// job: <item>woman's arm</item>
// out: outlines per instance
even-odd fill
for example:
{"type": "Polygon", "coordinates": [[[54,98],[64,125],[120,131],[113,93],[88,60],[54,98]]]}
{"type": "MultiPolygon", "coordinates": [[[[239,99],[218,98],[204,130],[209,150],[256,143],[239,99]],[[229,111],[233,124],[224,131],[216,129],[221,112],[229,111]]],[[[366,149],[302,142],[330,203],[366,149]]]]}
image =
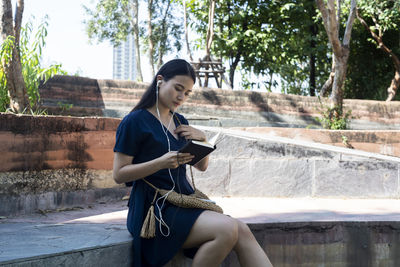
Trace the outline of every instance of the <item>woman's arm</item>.
{"type": "Polygon", "coordinates": [[[143,178],[152,174],[162,169],[170,168],[172,169],[177,168],[180,164],[184,164],[191,161],[194,157],[188,153],[177,153],[177,151],[171,151],[158,158],[147,162],[136,164],[132,164],[133,157],[122,153],[116,152],[114,153],[113,174],[113,179],[119,184],[137,180],[143,178]]]}
{"type": "Polygon", "coordinates": [[[207,170],[208,166],[209,159],[209,155],[208,155],[194,165],[194,167],[200,171],[203,171],[207,170]]]}

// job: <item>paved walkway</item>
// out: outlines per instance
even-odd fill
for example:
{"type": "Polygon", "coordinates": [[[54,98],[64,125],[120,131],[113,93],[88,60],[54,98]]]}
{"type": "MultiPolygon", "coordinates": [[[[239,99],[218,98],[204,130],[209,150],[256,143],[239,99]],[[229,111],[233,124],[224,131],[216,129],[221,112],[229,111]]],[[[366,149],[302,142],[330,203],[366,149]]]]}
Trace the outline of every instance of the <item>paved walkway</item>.
{"type": "MultiPolygon", "coordinates": [[[[224,209],[224,213],[248,223],[294,222],[321,221],[400,221],[400,199],[333,199],[299,198],[290,199],[284,198],[237,198],[215,197],[213,199],[224,209]]],[[[50,212],[39,212],[34,214],[24,215],[0,219],[0,225],[6,223],[108,223],[124,225],[126,221],[127,209],[125,200],[120,202],[97,204],[90,206],[83,206],[70,209],[62,209],[50,212]]]]}
{"type": "MultiPolygon", "coordinates": [[[[93,248],[110,245],[119,242],[130,242],[131,238],[125,226],[127,210],[126,201],[112,203],[78,207],[71,209],[37,213],[33,214],[0,219],[0,263],[24,258],[57,253],[61,254],[66,251],[93,248]]],[[[349,199],[311,199],[247,198],[212,198],[221,205],[225,213],[249,223],[302,222],[329,221],[400,221],[400,200],[388,199],[377,200],[365,199],[361,200],[349,199]]]]}

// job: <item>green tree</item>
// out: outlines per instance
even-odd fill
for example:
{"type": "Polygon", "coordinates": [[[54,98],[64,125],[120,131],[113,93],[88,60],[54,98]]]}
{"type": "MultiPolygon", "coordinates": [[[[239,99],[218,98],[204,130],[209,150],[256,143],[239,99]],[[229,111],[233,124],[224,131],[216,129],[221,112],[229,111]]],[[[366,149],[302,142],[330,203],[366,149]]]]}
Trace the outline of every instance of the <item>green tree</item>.
{"type": "Polygon", "coordinates": [[[153,7],[152,16],[147,23],[151,22],[153,30],[153,35],[154,51],[153,49],[154,58],[152,62],[152,65],[159,69],[163,63],[163,59],[167,53],[177,54],[182,48],[182,41],[184,33],[183,24],[184,20],[181,6],[177,1],[171,0],[154,0],[153,7]],[[182,14],[181,16],[176,14],[182,14]]]}
{"type": "MultiPolygon", "coordinates": [[[[29,103],[25,110],[29,108],[31,112],[36,113],[40,112],[40,104],[39,85],[45,83],[50,78],[57,74],[66,74],[66,72],[61,69],[61,64],[55,64],[48,67],[42,67],[41,64],[42,52],[45,45],[45,39],[47,36],[47,28],[48,26],[47,17],[42,21],[35,33],[32,21],[29,21],[25,26],[21,28],[19,47],[23,78],[29,103]]],[[[10,105],[10,99],[7,93],[7,81],[5,72],[5,68],[0,68],[0,111],[4,112],[8,108],[15,112],[10,105]]],[[[14,39],[10,38],[3,43],[0,52],[1,62],[8,62],[13,52],[12,49],[15,46],[14,39]]]]}
{"type": "MultiPolygon", "coordinates": [[[[281,91],[309,95],[314,95],[316,87],[323,82],[320,77],[328,71],[326,65],[329,60],[327,56],[326,35],[323,34],[323,25],[315,19],[315,3],[311,0],[291,0],[284,3],[277,1],[264,1],[256,0],[248,1],[228,0],[217,2],[215,14],[215,36],[212,48],[212,53],[226,60],[229,65],[229,79],[232,86],[234,82],[235,71],[239,69],[247,74],[241,80],[248,80],[250,85],[257,86],[255,81],[250,77],[254,74],[259,76],[268,77],[264,84],[265,88],[269,89],[277,84],[277,77],[280,77],[281,91]]],[[[208,1],[197,0],[192,3],[190,12],[194,19],[193,27],[202,36],[197,42],[197,47],[205,47],[204,41],[206,36],[208,23],[208,1]]]]}
{"type": "Polygon", "coordinates": [[[135,54],[137,75],[137,79],[141,81],[143,80],[141,68],[141,60],[139,32],[139,21],[138,16],[139,4],[138,0],[124,0],[120,1],[116,0],[100,0],[93,10],[86,6],[83,7],[90,18],[84,21],[87,33],[90,40],[97,40],[101,42],[108,40],[115,46],[119,46],[121,42],[126,40],[127,36],[132,33],[135,40],[135,54]]]}
{"type": "Polygon", "coordinates": [[[350,42],[353,25],[356,15],[356,6],[357,0],[351,0],[348,18],[347,18],[345,30],[342,39],[340,39],[340,33],[342,5],[342,0],[338,0],[335,4],[335,0],[329,0],[326,2],[323,0],[316,0],[318,8],[321,14],[326,32],[328,36],[330,45],[331,45],[333,54],[331,75],[329,77],[323,88],[332,87],[332,92],[330,98],[331,105],[330,105],[328,117],[335,121],[340,121],[343,117],[343,88],[346,78],[347,70],[347,66],[350,50],[350,42]]]}
{"type": "MultiPolygon", "coordinates": [[[[48,21],[47,23],[47,16],[35,32],[34,30],[32,21],[29,21],[25,26],[21,28],[19,45],[20,55],[24,84],[28,98],[28,106],[17,112],[22,112],[28,109],[30,109],[32,113],[40,113],[40,104],[39,85],[47,82],[47,80],[57,74],[66,74],[66,72],[61,69],[61,64],[55,64],[48,67],[42,67],[41,64],[42,52],[45,45],[45,39],[47,36],[48,21]]],[[[6,78],[5,68],[0,68],[0,111],[4,112],[8,109],[15,112],[16,111],[10,107],[11,100],[7,93],[8,82],[6,78]]],[[[8,38],[2,45],[0,52],[1,62],[8,62],[11,57],[15,43],[14,38],[8,38]]]]}
{"type": "MultiPolygon", "coordinates": [[[[350,49],[350,54],[348,62],[348,70],[344,90],[344,99],[362,99],[379,100],[384,101],[387,97],[387,89],[393,77],[394,70],[392,61],[382,49],[377,49],[377,47],[371,40],[371,34],[367,31],[365,29],[357,19],[356,19],[352,33],[352,43],[350,49]]],[[[398,30],[391,30],[384,33],[384,43],[394,51],[399,51],[400,47],[400,36],[398,30]]],[[[399,99],[399,94],[397,94],[395,99],[399,99]]]]}
{"type": "Polygon", "coordinates": [[[97,39],[99,41],[109,40],[114,45],[118,45],[127,38],[128,34],[133,33],[135,38],[136,58],[138,74],[138,78],[142,80],[140,62],[141,45],[148,52],[150,64],[154,75],[154,69],[162,64],[164,56],[168,53],[178,51],[182,48],[181,39],[183,33],[182,26],[183,17],[176,15],[179,6],[177,2],[172,0],[151,0],[139,2],[138,0],[99,0],[96,6],[93,10],[86,6],[83,6],[90,18],[85,22],[88,35],[91,40],[97,39]],[[140,3],[146,4],[147,18],[145,21],[139,21],[138,11],[140,3]]]}
{"type": "Polygon", "coordinates": [[[391,40],[384,40],[384,35],[391,31],[395,31],[398,35],[398,30],[400,26],[400,2],[397,0],[377,0],[373,1],[359,0],[359,8],[357,13],[357,17],[361,23],[370,34],[373,37],[368,39],[377,46],[377,48],[382,50],[392,61],[394,69],[394,76],[389,87],[387,89],[388,95],[386,101],[391,101],[394,97],[400,85],[400,60],[398,56],[400,52],[398,45],[396,50],[391,49],[388,45],[391,40]]]}
{"type": "Polygon", "coordinates": [[[22,19],[24,7],[24,1],[20,0],[16,1],[16,11],[13,19],[11,0],[2,0],[0,7],[1,25],[0,23],[1,31],[1,36],[3,43],[2,48],[7,51],[7,55],[2,51],[1,71],[3,74],[1,78],[8,92],[6,97],[9,101],[8,105],[13,112],[21,112],[29,107],[29,102],[26,88],[22,73],[22,68],[20,54],[21,54],[19,44],[22,19]]]}

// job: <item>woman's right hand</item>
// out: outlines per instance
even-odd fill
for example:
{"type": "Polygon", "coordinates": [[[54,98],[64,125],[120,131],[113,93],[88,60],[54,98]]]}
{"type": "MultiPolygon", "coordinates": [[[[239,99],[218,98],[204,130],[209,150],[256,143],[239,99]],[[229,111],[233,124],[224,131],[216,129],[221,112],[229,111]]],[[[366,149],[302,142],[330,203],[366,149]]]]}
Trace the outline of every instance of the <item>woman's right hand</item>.
{"type": "Polygon", "coordinates": [[[180,165],[185,164],[191,161],[194,157],[195,156],[188,153],[178,153],[178,151],[170,151],[165,154],[159,158],[161,164],[161,168],[164,169],[174,169],[178,167],[180,165]]]}

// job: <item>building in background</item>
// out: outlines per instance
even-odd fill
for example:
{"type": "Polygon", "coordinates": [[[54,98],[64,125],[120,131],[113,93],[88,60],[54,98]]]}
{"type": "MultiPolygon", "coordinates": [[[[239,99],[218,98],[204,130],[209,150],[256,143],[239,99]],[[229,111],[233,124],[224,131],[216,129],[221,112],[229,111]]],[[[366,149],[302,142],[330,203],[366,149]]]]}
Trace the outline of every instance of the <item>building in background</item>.
{"type": "Polygon", "coordinates": [[[118,46],[114,46],[113,51],[113,79],[130,80],[136,80],[136,67],[135,52],[134,39],[133,35],[128,35],[127,40],[123,42],[118,46]]]}

